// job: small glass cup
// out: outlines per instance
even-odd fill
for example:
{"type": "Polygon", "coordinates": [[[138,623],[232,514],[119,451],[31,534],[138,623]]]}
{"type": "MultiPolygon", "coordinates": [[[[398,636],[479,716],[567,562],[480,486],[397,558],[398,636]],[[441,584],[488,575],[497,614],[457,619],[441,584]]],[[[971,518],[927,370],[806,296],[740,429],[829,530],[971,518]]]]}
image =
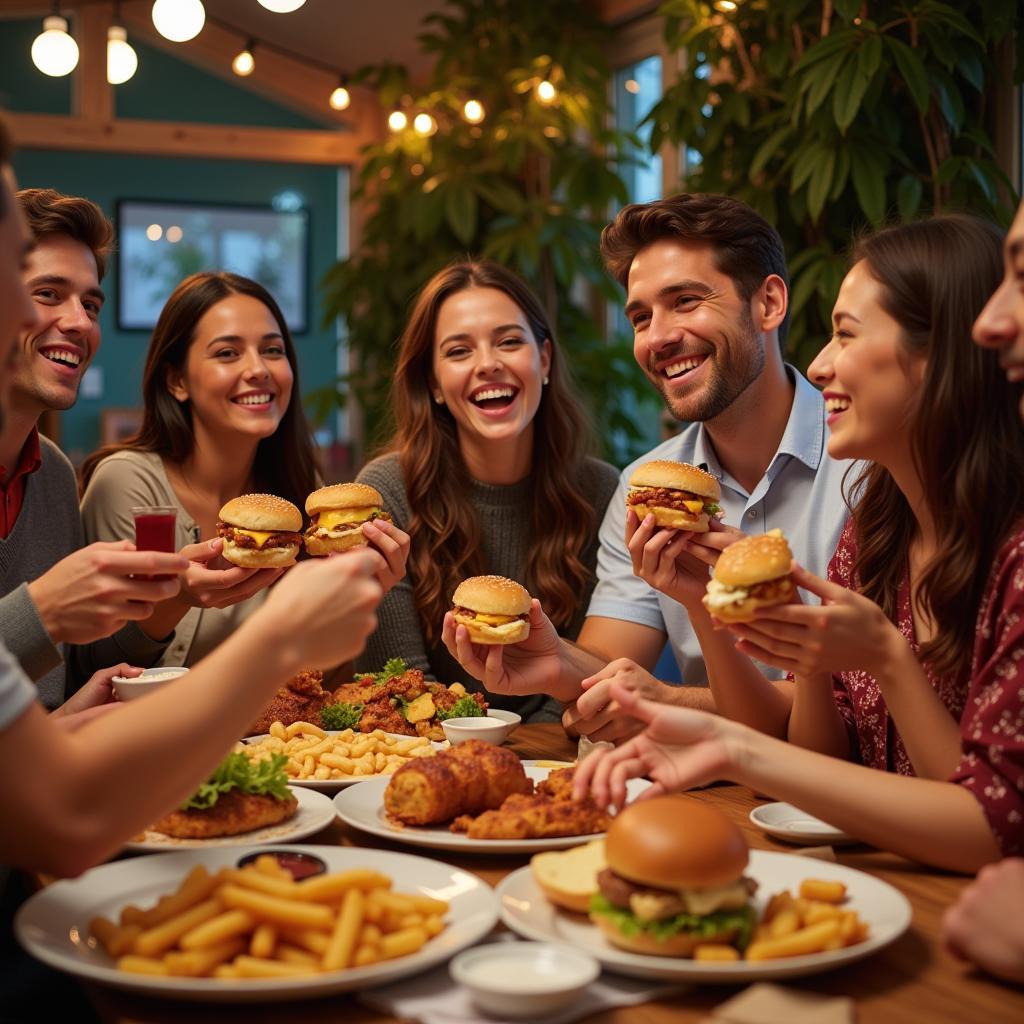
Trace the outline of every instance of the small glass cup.
{"type": "MultiPolygon", "coordinates": [[[[177,550],[175,532],[177,509],[172,506],[139,506],[130,508],[135,524],[135,548],[140,551],[156,551],[173,553],[177,550]]],[[[149,579],[166,579],[171,577],[163,575],[141,577],[149,579]]]]}

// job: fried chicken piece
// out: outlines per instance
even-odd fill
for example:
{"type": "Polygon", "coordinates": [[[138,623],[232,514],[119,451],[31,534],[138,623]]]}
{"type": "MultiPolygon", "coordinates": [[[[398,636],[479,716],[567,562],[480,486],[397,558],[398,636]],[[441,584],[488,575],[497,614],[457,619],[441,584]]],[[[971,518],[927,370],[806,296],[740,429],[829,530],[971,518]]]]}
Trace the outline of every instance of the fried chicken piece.
{"type": "Polygon", "coordinates": [[[469,741],[430,758],[417,759],[402,766],[395,772],[384,793],[385,809],[392,818],[405,824],[418,825],[436,824],[464,814],[475,814],[500,805],[511,793],[532,793],[532,786],[518,758],[512,751],[477,741],[469,741]]]}
{"type": "Polygon", "coordinates": [[[299,721],[304,721],[316,725],[321,725],[320,713],[326,705],[335,702],[335,698],[322,687],[323,675],[318,669],[300,673],[291,679],[281,688],[250,729],[250,734],[268,733],[271,723],[278,721],[287,726],[299,721]]]}
{"type": "Polygon", "coordinates": [[[589,796],[580,802],[571,798],[574,768],[554,770],[545,781],[539,783],[533,795],[512,794],[496,809],[489,810],[475,817],[469,814],[457,818],[451,825],[451,831],[465,833],[469,839],[535,839],[592,834],[605,831],[608,825],[608,816],[589,796]]]}
{"type": "Polygon", "coordinates": [[[222,794],[212,807],[202,810],[176,810],[163,817],[153,826],[153,830],[175,838],[190,839],[202,839],[236,835],[252,831],[285,821],[294,816],[298,807],[298,800],[290,793],[287,799],[280,800],[268,795],[245,794],[232,790],[222,794]]]}

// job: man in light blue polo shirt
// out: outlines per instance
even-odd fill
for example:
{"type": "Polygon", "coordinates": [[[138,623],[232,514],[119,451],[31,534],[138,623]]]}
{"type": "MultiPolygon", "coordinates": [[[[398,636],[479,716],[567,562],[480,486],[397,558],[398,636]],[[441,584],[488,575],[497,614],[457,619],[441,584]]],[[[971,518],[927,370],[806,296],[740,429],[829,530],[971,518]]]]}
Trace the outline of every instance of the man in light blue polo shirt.
{"type": "MultiPolygon", "coordinates": [[[[685,607],[641,580],[626,541],[625,491],[634,466],[653,459],[671,459],[702,466],[720,479],[725,522],[749,534],[781,527],[799,563],[823,576],[847,517],[841,482],[850,463],[832,461],[826,453],[825,404],[816,389],[781,357],[788,324],[788,278],[780,235],[758,213],[736,199],[718,195],[683,194],[662,200],[625,207],[602,234],[602,253],[609,270],[627,289],[626,313],[634,331],[634,356],[676,420],[690,424],[624,472],[601,528],[597,583],[577,645],[557,640],[545,615],[534,611],[529,640],[503,649],[473,649],[465,633],[446,623],[445,639],[457,659],[492,692],[547,692],[566,703],[565,725],[598,739],[621,739],[635,728],[609,702],[607,681],[613,674],[641,689],[647,697],[693,707],[714,708],[700,645],[685,607]],[[668,639],[685,686],[663,684],[650,675],[668,639]]],[[[655,551],[654,526],[632,523],[628,532],[655,551]]]]}

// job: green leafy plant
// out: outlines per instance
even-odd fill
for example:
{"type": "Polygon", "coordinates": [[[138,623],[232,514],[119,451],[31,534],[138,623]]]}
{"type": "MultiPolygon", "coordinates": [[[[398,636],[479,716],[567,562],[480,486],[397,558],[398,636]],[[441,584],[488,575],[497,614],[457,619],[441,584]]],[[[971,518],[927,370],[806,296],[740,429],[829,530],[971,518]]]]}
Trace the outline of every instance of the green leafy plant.
{"type": "Polygon", "coordinates": [[[357,678],[362,681],[371,681],[375,684],[380,685],[385,683],[391,679],[402,676],[407,670],[406,662],[400,657],[389,659],[385,664],[382,670],[376,673],[365,673],[358,676],[357,678]]]}
{"type": "MultiPolygon", "coordinates": [[[[345,380],[362,409],[369,445],[387,435],[390,426],[386,396],[397,345],[412,297],[435,272],[455,259],[481,255],[511,267],[532,284],[548,310],[571,369],[607,435],[636,439],[636,408],[651,399],[625,339],[608,344],[599,325],[601,301],[618,296],[600,263],[597,241],[610,209],[628,198],[616,167],[636,140],[607,128],[607,86],[610,74],[603,52],[609,33],[582,0],[523,3],[519,0],[450,0],[445,13],[428,16],[419,46],[435,60],[429,81],[415,89],[404,67],[390,64],[364,68],[353,77],[374,85],[385,109],[400,108],[409,114],[410,126],[366,150],[353,200],[367,208],[359,250],[329,271],[324,282],[327,316],[345,318],[355,368],[345,380]],[[415,113],[429,113],[437,127],[435,133],[421,136],[412,126],[415,113]],[[464,116],[464,104],[472,98],[483,105],[483,121],[471,125],[464,116]],[[545,80],[555,88],[554,100],[545,103],[536,87],[545,80]]],[[[316,396],[318,412],[326,412],[338,397],[333,388],[316,396]]]]}
{"type": "Polygon", "coordinates": [[[662,5],[669,45],[685,54],[686,70],[651,113],[653,150],[669,139],[690,150],[687,189],[730,193],[758,208],[781,232],[790,261],[792,325],[789,350],[806,364],[829,332],[830,312],[841,280],[852,231],[893,218],[910,219],[925,213],[958,210],[984,214],[1008,223],[1016,195],[997,163],[986,122],[998,73],[993,59],[997,43],[1010,37],[1016,17],[1017,41],[1023,39],[1020,6],[999,0],[962,0],[957,5],[931,0],[738,0],[734,10],[722,11],[702,0],[670,0],[662,5]]]}
{"type": "Polygon", "coordinates": [[[245,794],[258,795],[268,795],[278,800],[289,799],[288,777],[284,770],[288,758],[278,754],[255,762],[251,761],[245,753],[237,752],[228,755],[205,782],[200,785],[192,796],[182,804],[182,809],[206,810],[216,804],[221,795],[235,789],[245,794]]]}

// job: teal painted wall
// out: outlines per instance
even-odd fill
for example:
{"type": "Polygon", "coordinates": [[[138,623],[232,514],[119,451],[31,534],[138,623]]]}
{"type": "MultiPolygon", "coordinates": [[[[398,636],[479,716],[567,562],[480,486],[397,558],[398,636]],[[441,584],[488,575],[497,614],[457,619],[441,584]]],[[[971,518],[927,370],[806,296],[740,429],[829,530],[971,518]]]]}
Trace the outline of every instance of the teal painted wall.
{"type": "MultiPolygon", "coordinates": [[[[323,330],[319,281],[337,257],[339,169],[279,163],[134,157],[49,150],[20,150],[13,163],[20,187],[49,187],[93,199],[113,220],[118,199],[180,200],[269,206],[280,192],[296,193],[309,212],[309,330],[295,338],[300,360],[300,383],[304,394],[335,381],[336,343],[333,329],[323,330]]],[[[122,116],[306,128],[316,123],[132,40],[139,53],[140,68],[135,78],[117,90],[117,107],[122,116]]],[[[94,365],[103,367],[104,389],[101,399],[83,398],[61,418],[61,444],[76,462],[99,443],[101,410],[107,406],[138,406],[148,333],[116,329],[118,270],[116,257],[110,261],[104,285],[108,300],[101,316],[102,343],[94,365]]],[[[56,89],[31,64],[27,50],[39,28],[39,21],[0,21],[0,96],[10,110],[67,113],[71,93],[65,81],[56,89]]]]}

